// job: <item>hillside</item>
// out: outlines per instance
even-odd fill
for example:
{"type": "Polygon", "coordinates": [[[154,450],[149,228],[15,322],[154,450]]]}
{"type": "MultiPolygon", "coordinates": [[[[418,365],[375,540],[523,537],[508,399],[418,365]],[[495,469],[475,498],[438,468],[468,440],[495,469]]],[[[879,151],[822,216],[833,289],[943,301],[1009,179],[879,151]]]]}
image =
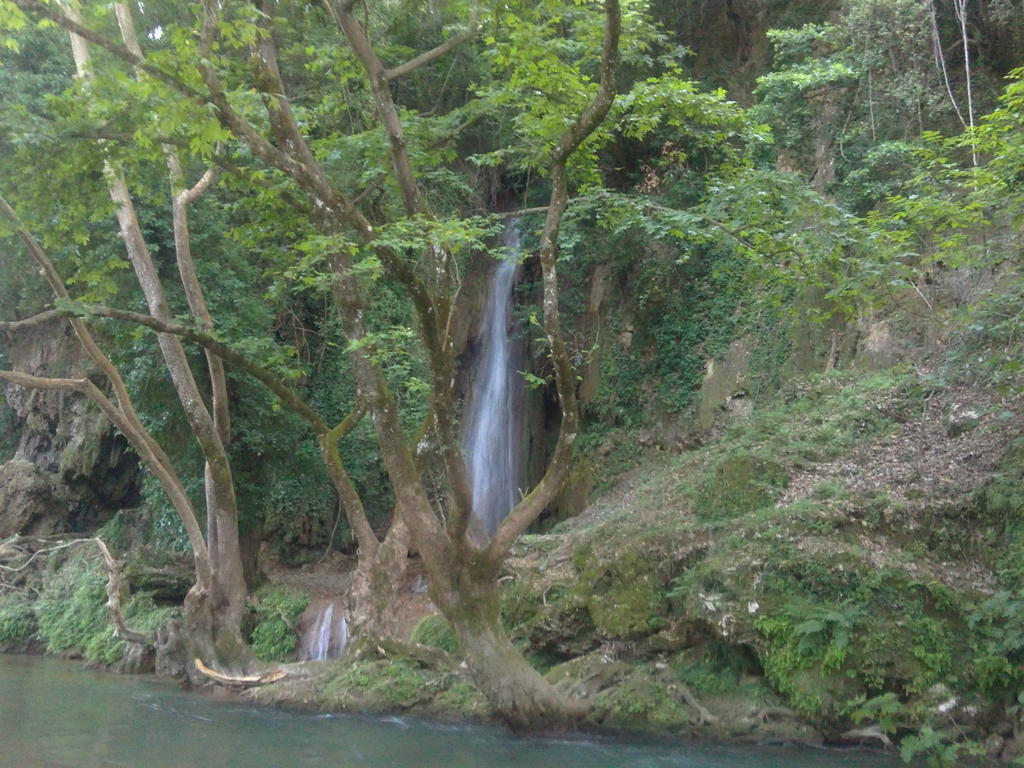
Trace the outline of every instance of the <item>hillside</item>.
{"type": "Polygon", "coordinates": [[[54,653],[128,671],[153,671],[195,687],[252,685],[256,701],[326,711],[403,711],[502,722],[517,731],[579,727],[727,740],[874,743],[938,764],[1024,761],[1023,719],[1024,312],[1024,10],[1018,2],[602,0],[598,2],[233,3],[67,6],[0,0],[0,650],[54,653]]]}

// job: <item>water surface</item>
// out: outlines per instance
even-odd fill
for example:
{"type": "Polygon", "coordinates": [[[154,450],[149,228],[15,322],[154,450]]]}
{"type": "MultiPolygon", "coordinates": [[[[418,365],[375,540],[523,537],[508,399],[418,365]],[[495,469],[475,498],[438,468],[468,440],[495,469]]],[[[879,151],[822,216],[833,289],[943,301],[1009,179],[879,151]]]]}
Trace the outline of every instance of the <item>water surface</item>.
{"type": "Polygon", "coordinates": [[[48,658],[0,655],[0,765],[15,768],[89,767],[176,768],[192,767],[291,768],[326,766],[333,768],[816,768],[869,768],[901,765],[894,758],[874,752],[765,748],[731,748],[685,745],[627,743],[595,738],[551,739],[517,738],[498,728],[444,725],[407,718],[308,715],[253,708],[238,702],[179,690],[174,684],[147,677],[138,678],[85,670],[77,663],[48,658]]]}

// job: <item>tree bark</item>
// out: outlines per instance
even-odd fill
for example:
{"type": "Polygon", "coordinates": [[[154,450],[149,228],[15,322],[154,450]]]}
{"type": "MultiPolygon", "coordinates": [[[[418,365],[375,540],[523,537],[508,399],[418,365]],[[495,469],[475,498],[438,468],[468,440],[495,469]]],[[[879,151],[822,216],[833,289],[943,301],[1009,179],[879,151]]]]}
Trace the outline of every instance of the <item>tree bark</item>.
{"type": "MultiPolygon", "coordinates": [[[[212,602],[208,624],[205,610],[196,628],[209,626],[217,645],[224,644],[229,658],[222,661],[236,662],[244,655],[237,649],[245,647],[241,635],[241,622],[247,594],[238,535],[238,515],[233,478],[222,435],[228,429],[225,422],[218,426],[206,407],[180,339],[170,334],[158,334],[158,342],[167,368],[188,422],[206,460],[207,550],[211,567],[210,589],[204,595],[212,602]]],[[[145,239],[124,175],[110,164],[105,164],[104,170],[123,242],[152,316],[166,322],[172,319],[162,283],[145,239]]],[[[125,47],[136,57],[142,58],[128,6],[123,3],[114,3],[125,47]]],[[[187,275],[192,268],[190,252],[181,253],[181,236],[188,236],[184,205],[188,199],[174,199],[176,248],[180,264],[183,256],[187,275]]],[[[72,50],[78,77],[88,82],[92,76],[88,45],[80,36],[71,33],[72,50]]],[[[82,23],[80,13],[68,3],[64,14],[78,25],[82,23]]],[[[190,301],[195,301],[197,284],[185,284],[190,301]]]]}
{"type": "Polygon", "coordinates": [[[432,589],[431,595],[451,624],[467,662],[473,681],[485,696],[495,712],[515,731],[559,730],[570,726],[585,715],[586,707],[578,702],[572,702],[561,695],[532,667],[512,644],[501,622],[500,613],[500,594],[496,580],[472,581],[462,584],[448,596],[432,589]]]}

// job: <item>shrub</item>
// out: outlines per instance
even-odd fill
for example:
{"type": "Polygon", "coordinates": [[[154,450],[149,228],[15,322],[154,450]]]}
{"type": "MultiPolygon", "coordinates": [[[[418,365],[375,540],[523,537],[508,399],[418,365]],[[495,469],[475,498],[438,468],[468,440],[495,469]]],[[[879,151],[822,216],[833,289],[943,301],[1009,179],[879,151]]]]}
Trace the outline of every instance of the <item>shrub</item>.
{"type": "Polygon", "coordinates": [[[0,597],[0,648],[15,649],[21,649],[25,647],[37,630],[36,618],[30,602],[25,594],[21,592],[16,592],[0,597]]]}
{"type": "MultiPolygon", "coordinates": [[[[116,637],[107,610],[106,573],[96,554],[81,550],[70,556],[62,565],[54,565],[45,579],[43,589],[35,606],[35,615],[38,622],[39,634],[49,652],[83,657],[90,662],[109,665],[122,659],[125,643],[116,637]]],[[[124,606],[125,619],[132,628],[144,632],[152,631],[169,618],[180,613],[177,608],[157,606],[149,593],[138,593],[130,598],[124,606]]]]}
{"type": "Polygon", "coordinates": [[[260,659],[266,661],[285,661],[294,653],[299,641],[297,630],[299,618],[308,605],[310,599],[307,593],[282,587],[270,586],[258,591],[250,607],[256,615],[256,625],[252,633],[250,643],[253,653],[260,659]]]}

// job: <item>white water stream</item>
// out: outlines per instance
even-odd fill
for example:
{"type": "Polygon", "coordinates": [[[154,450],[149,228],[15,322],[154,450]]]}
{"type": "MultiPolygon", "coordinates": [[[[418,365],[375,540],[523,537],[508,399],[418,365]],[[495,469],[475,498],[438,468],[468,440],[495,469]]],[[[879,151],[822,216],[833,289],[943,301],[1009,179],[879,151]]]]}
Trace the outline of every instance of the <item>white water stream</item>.
{"type": "Polygon", "coordinates": [[[300,651],[300,660],[322,660],[340,657],[344,651],[348,638],[348,626],[346,618],[343,614],[336,622],[334,618],[334,603],[327,603],[303,636],[300,651]]]}
{"type": "Polygon", "coordinates": [[[488,538],[492,538],[501,521],[518,501],[518,395],[523,385],[515,368],[515,355],[509,332],[512,302],[512,291],[520,248],[520,237],[515,225],[505,229],[504,242],[508,257],[497,265],[491,277],[480,335],[481,353],[473,379],[465,422],[465,441],[467,465],[473,496],[473,518],[488,538]]]}

